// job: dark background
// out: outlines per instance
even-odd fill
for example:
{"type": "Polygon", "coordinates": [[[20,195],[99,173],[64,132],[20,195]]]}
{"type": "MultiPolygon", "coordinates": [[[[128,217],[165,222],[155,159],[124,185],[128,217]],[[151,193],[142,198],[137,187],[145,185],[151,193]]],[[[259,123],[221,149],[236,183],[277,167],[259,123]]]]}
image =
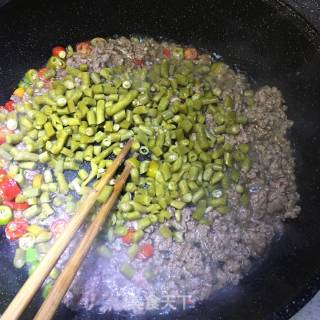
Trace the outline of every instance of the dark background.
{"type": "Polygon", "coordinates": [[[319,31],[320,29],[320,1],[318,0],[285,0],[285,2],[286,2],[292,6],[298,11],[302,14],[315,26],[316,26],[319,31]]]}
{"type": "MultiPolygon", "coordinates": [[[[316,0],[287,0],[284,2],[286,2],[291,5],[302,14],[319,29],[320,29],[320,18],[319,20],[320,12],[320,1],[316,0]]],[[[10,1],[11,0],[0,0],[0,6],[10,1]]]]}
{"type": "MultiPolygon", "coordinates": [[[[320,30],[320,1],[318,0],[284,0],[293,7],[309,20],[313,25],[317,27],[318,30],[320,30]]],[[[1,6],[10,1],[11,0],[0,0],[0,6],[1,6]]],[[[1,26],[1,21],[0,23],[0,28],[1,26]]]]}

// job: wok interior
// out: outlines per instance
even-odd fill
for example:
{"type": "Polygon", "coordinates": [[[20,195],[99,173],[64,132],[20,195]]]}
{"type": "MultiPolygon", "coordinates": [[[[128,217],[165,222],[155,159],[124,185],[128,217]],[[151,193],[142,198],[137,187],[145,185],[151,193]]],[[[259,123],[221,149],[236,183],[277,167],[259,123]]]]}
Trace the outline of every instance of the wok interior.
{"type": "MultiPolygon", "coordinates": [[[[298,296],[306,283],[313,283],[320,260],[319,255],[314,254],[320,242],[320,238],[317,229],[317,216],[318,200],[316,194],[317,186],[320,179],[317,163],[320,153],[317,147],[319,138],[319,113],[318,109],[320,76],[317,71],[320,65],[320,58],[316,48],[317,35],[305,32],[305,22],[299,17],[288,14],[288,9],[281,6],[272,7],[261,1],[251,1],[241,5],[236,1],[205,1],[192,5],[179,1],[173,5],[166,1],[155,3],[144,2],[140,8],[135,2],[117,1],[93,1],[89,7],[85,1],[70,2],[66,4],[61,1],[24,4],[20,0],[0,10],[0,18],[4,27],[0,33],[0,39],[7,44],[0,47],[0,78],[5,80],[0,82],[0,100],[4,101],[23,74],[30,66],[39,67],[44,63],[51,47],[56,44],[75,43],[80,40],[100,35],[129,34],[133,33],[168,38],[181,43],[193,45],[217,52],[223,56],[227,63],[235,64],[260,86],[264,84],[276,85],[283,93],[289,107],[288,115],[295,123],[289,137],[293,143],[296,160],[296,178],[301,199],[302,213],[298,220],[286,224],[286,233],[281,241],[275,244],[264,261],[258,261],[255,267],[239,286],[218,292],[211,300],[200,305],[195,309],[176,316],[211,318],[220,315],[228,319],[254,319],[268,315],[278,310],[292,298],[298,296]],[[47,12],[45,21],[52,21],[44,25],[43,12],[47,12]]],[[[0,297],[2,309],[7,305],[23,282],[26,276],[11,268],[12,255],[6,240],[1,238],[2,261],[0,267],[0,297]]],[[[57,319],[71,316],[68,310],[61,306],[57,319]]],[[[96,314],[83,312],[80,317],[86,319],[100,319],[96,314]]],[[[31,306],[34,310],[40,301],[31,306]]],[[[311,293],[316,289],[312,286],[311,293]]]]}

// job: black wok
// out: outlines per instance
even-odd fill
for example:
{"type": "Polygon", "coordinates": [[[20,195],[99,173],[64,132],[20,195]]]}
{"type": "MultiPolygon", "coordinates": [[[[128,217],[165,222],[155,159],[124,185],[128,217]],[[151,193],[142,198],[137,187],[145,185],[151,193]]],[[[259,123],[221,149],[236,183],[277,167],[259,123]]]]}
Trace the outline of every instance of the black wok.
{"type": "MultiPolygon", "coordinates": [[[[50,48],[57,44],[65,45],[96,36],[139,34],[172,39],[179,42],[218,52],[228,62],[246,73],[254,82],[256,87],[266,84],[275,85],[282,91],[289,107],[288,115],[295,123],[289,135],[295,149],[297,185],[301,198],[302,213],[297,220],[286,222],[285,232],[280,241],[274,243],[264,258],[255,262],[254,267],[238,286],[227,288],[214,294],[211,299],[200,304],[194,310],[173,313],[169,318],[198,319],[287,319],[306,303],[320,287],[320,238],[319,215],[320,199],[319,195],[320,173],[318,165],[320,158],[320,71],[320,36],[305,20],[286,5],[279,1],[250,0],[246,1],[237,0],[177,1],[94,0],[66,1],[31,1],[15,0],[0,9],[0,103],[5,101],[25,71],[31,67],[41,67],[50,54],[50,48]]],[[[27,276],[12,267],[12,251],[0,228],[0,313],[5,308],[27,276]]],[[[97,315],[92,312],[73,313],[62,306],[55,318],[60,319],[123,319],[126,315],[97,315]]],[[[41,300],[36,298],[25,314],[25,319],[30,319],[41,300]]],[[[149,319],[153,316],[149,314],[143,317],[149,319]]]]}

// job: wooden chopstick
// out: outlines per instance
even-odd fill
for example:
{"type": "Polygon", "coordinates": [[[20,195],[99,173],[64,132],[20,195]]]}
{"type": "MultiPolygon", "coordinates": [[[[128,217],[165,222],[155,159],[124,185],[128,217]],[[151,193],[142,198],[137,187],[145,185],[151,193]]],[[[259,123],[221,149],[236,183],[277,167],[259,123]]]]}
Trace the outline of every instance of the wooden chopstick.
{"type": "Polygon", "coordinates": [[[80,266],[87,254],[94,240],[101,228],[113,206],[119,195],[129,175],[131,166],[127,161],[125,167],[114,187],[114,189],[110,197],[107,201],[101,208],[84,235],[80,243],[77,247],[72,256],[64,267],[48,296],[38,311],[33,320],[51,320],[55,312],[73,280],[80,266]]]}
{"type": "Polygon", "coordinates": [[[87,198],[79,207],[64,231],[58,238],[38,266],[36,271],[29,277],[9,305],[1,317],[1,320],[17,320],[29,303],[45,279],[48,275],[71,240],[82,224],[96,200],[101,190],[111,179],[118,168],[125,158],[130,149],[132,144],[132,140],[129,140],[115,160],[102,177],[96,187],[90,191],[87,198]]]}

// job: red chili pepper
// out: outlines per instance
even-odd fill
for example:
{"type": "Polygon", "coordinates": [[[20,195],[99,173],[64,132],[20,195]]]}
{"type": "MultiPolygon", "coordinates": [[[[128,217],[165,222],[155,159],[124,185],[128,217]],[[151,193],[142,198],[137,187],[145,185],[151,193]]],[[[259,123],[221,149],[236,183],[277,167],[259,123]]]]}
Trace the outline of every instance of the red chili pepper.
{"type": "Polygon", "coordinates": [[[154,253],[154,249],[152,245],[150,244],[145,244],[141,246],[138,254],[137,257],[142,260],[146,260],[152,257],[154,253]]]}
{"type": "Polygon", "coordinates": [[[6,110],[10,112],[14,110],[14,102],[11,100],[10,100],[6,102],[4,106],[6,110]]]}
{"type": "Polygon", "coordinates": [[[6,237],[10,240],[16,240],[18,239],[27,232],[28,224],[28,223],[25,219],[21,218],[17,218],[7,224],[5,230],[6,237]]]}
{"type": "Polygon", "coordinates": [[[121,237],[123,243],[127,245],[129,245],[133,243],[133,235],[136,230],[133,228],[129,228],[127,234],[123,236],[122,235],[122,239],[121,237]]]}
{"type": "Polygon", "coordinates": [[[16,203],[15,201],[11,201],[5,200],[4,199],[3,204],[9,207],[14,210],[21,211],[22,211],[26,210],[29,206],[30,205],[26,202],[22,203],[16,203]]]}
{"type": "Polygon", "coordinates": [[[9,129],[5,127],[0,127],[0,145],[4,143],[5,143],[6,139],[6,135],[11,134],[15,133],[14,132],[14,131],[9,129]]]}
{"type": "Polygon", "coordinates": [[[166,48],[163,48],[162,52],[163,56],[167,57],[165,58],[170,58],[171,54],[170,50],[169,49],[165,47],[166,48]]]}
{"type": "Polygon", "coordinates": [[[90,43],[86,42],[81,42],[77,44],[76,45],[76,50],[78,53],[86,55],[91,53],[92,49],[92,45],[91,47],[90,43]]]}
{"type": "Polygon", "coordinates": [[[3,180],[7,179],[7,171],[3,169],[0,169],[0,184],[3,180]]]}
{"type": "Polygon", "coordinates": [[[136,66],[143,66],[144,64],[144,60],[143,59],[139,59],[135,58],[134,57],[133,62],[136,66]]]}
{"type": "Polygon", "coordinates": [[[45,67],[38,70],[38,77],[42,80],[46,79],[46,74],[48,70],[49,69],[45,67]]]}
{"type": "Polygon", "coordinates": [[[64,230],[67,224],[67,221],[64,219],[59,219],[55,221],[51,224],[51,225],[50,229],[53,234],[58,235],[56,234],[61,234],[64,230]]]}
{"type": "Polygon", "coordinates": [[[0,145],[6,142],[6,138],[4,134],[2,133],[0,133],[0,145]]]}
{"type": "Polygon", "coordinates": [[[61,46],[57,46],[53,48],[52,51],[52,56],[55,56],[60,58],[63,59],[66,57],[66,53],[65,49],[61,46]]]}
{"type": "Polygon", "coordinates": [[[21,190],[17,182],[13,179],[4,179],[0,184],[0,198],[2,198],[2,200],[13,200],[21,191],[21,190]]]}

